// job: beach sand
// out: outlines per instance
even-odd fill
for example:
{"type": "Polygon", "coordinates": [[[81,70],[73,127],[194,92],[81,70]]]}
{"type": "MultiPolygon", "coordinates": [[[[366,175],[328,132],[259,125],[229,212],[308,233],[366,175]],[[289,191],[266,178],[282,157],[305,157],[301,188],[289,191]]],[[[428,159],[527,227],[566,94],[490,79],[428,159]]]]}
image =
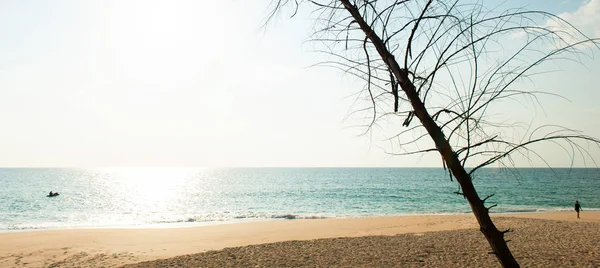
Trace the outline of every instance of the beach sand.
{"type": "MultiPolygon", "coordinates": [[[[0,267],[119,267],[125,265],[129,267],[293,267],[301,266],[344,267],[494,267],[499,265],[493,255],[488,254],[489,246],[480,232],[473,214],[459,215],[438,215],[404,216],[347,219],[299,220],[286,220],[238,223],[207,226],[179,228],[121,229],[82,229],[17,232],[0,234],[0,267]]],[[[573,212],[522,214],[493,214],[497,226],[502,229],[510,228],[515,231],[508,234],[509,244],[519,262],[526,267],[600,267],[600,212],[583,211],[580,219],[576,219],[573,212]]]]}

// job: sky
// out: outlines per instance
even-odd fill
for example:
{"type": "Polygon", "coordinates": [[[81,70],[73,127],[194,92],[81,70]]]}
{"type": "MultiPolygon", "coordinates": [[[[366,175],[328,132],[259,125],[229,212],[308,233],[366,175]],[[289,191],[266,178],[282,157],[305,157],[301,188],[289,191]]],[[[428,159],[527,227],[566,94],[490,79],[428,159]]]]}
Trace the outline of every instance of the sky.
{"type": "MultiPolygon", "coordinates": [[[[360,136],[361,131],[348,117],[354,93],[362,89],[355,79],[333,69],[309,67],[321,59],[304,45],[312,29],[312,22],[306,11],[291,19],[284,13],[262,28],[269,4],[268,0],[254,1],[134,0],[112,1],[46,0],[0,0],[0,167],[178,166],[231,167],[438,167],[442,164],[438,155],[395,157],[385,153],[385,143],[377,133],[360,136]]],[[[600,64],[597,58],[581,60],[586,66],[568,62],[560,66],[560,72],[536,81],[536,87],[565,96],[568,100],[548,100],[543,110],[536,112],[536,120],[580,130],[591,136],[600,137],[600,111],[596,103],[600,96],[596,80],[600,64]]],[[[521,6],[553,12],[570,21],[590,36],[600,36],[600,0],[530,1],[505,1],[506,6],[521,6]]],[[[567,167],[571,160],[564,156],[550,156],[550,164],[567,167]]],[[[600,152],[592,150],[592,154],[600,161],[600,152]]],[[[542,148],[542,153],[555,154],[542,148]]],[[[518,166],[530,165],[525,161],[518,166]]]]}

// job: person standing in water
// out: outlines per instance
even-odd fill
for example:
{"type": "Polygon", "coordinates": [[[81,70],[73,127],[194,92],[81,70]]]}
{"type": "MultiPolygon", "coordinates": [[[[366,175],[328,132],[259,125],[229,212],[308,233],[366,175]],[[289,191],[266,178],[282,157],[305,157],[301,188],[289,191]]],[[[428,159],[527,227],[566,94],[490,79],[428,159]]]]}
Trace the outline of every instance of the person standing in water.
{"type": "Polygon", "coordinates": [[[580,216],[580,211],[582,210],[580,205],[578,201],[579,200],[576,200],[574,208],[577,214],[577,217],[579,220],[580,216]]]}

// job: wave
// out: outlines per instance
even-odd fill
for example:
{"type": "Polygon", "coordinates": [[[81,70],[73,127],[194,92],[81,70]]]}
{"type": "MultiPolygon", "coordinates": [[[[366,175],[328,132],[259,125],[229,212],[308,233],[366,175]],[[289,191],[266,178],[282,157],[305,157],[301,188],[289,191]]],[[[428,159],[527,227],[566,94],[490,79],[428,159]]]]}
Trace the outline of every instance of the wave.
{"type": "Polygon", "coordinates": [[[298,219],[313,220],[319,219],[338,218],[334,216],[315,215],[305,214],[293,214],[289,213],[285,214],[273,214],[249,212],[236,215],[230,215],[226,213],[219,215],[204,215],[190,216],[182,218],[177,218],[156,220],[151,222],[152,223],[162,224],[175,223],[207,223],[234,222],[252,220],[294,220],[298,219]]]}
{"type": "Polygon", "coordinates": [[[276,215],[271,218],[280,219],[286,219],[290,220],[297,219],[326,219],[330,217],[328,217],[318,215],[298,215],[290,214],[286,214],[284,215],[276,215]]]}
{"type": "Polygon", "coordinates": [[[265,215],[261,216],[251,215],[243,215],[237,216],[234,218],[239,219],[285,219],[289,220],[300,219],[324,219],[331,218],[331,217],[320,215],[312,215],[290,214],[273,214],[271,215],[265,215]]]}

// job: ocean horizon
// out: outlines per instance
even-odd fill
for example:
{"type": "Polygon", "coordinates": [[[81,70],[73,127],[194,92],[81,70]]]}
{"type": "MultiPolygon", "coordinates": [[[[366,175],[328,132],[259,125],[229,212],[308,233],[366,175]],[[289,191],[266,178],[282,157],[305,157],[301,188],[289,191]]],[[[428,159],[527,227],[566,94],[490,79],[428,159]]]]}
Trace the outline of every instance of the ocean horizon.
{"type": "MultiPolygon", "coordinates": [[[[261,167],[227,168],[121,167],[109,168],[0,168],[0,183],[4,186],[0,192],[0,232],[72,228],[153,227],[170,227],[220,224],[244,221],[346,218],[430,214],[462,214],[471,212],[466,200],[456,193],[458,186],[442,168],[267,168],[261,167]],[[61,194],[54,197],[47,197],[50,191],[61,194]]],[[[600,210],[600,197],[596,194],[600,187],[600,170],[595,168],[486,168],[476,172],[473,181],[481,197],[495,194],[486,203],[498,205],[491,209],[491,213],[506,213],[572,211],[576,199],[582,204],[583,210],[600,210]]]]}

